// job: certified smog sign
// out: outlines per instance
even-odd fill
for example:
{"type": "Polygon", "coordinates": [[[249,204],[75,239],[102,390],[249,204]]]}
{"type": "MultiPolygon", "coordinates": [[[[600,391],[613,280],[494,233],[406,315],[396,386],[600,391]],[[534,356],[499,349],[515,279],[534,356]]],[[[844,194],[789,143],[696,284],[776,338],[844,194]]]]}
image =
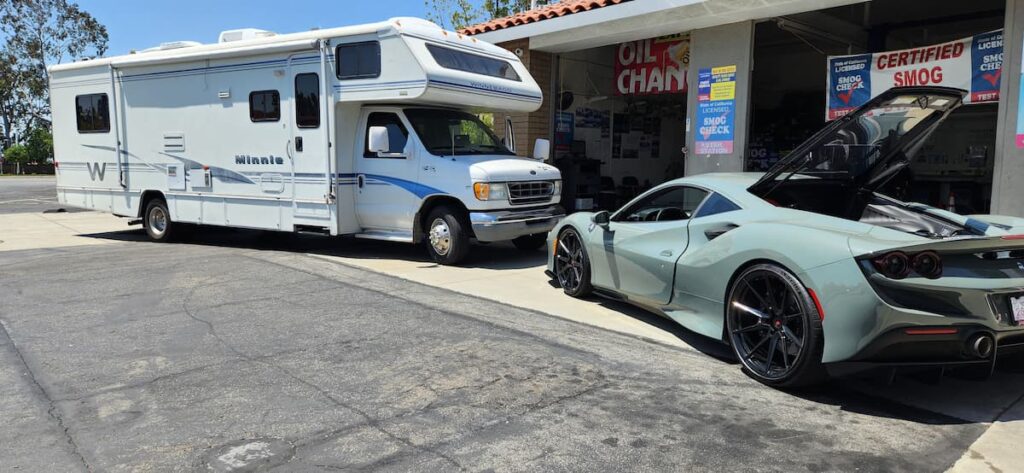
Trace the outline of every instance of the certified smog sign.
{"type": "Polygon", "coordinates": [[[893,87],[916,86],[943,86],[959,88],[969,91],[964,103],[998,102],[1003,55],[1003,34],[1002,29],[948,42],[909,49],[857,55],[833,56],[828,57],[828,84],[826,120],[837,119],[862,105],[875,96],[893,87]]]}
{"type": "Polygon", "coordinates": [[[734,147],[735,100],[737,65],[703,68],[698,71],[697,133],[695,137],[695,151],[697,155],[709,155],[732,154],[734,147]]]}

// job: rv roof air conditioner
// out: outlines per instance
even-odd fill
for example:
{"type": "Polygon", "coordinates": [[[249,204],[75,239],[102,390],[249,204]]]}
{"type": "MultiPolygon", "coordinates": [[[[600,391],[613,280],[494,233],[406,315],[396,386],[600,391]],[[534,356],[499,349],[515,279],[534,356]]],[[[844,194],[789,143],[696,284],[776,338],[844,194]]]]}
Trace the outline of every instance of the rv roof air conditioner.
{"type": "Polygon", "coordinates": [[[253,28],[244,28],[242,29],[227,30],[220,33],[218,41],[220,43],[224,43],[276,36],[277,33],[270,31],[253,28]]]}
{"type": "Polygon", "coordinates": [[[177,49],[192,47],[201,45],[201,42],[191,41],[174,41],[172,42],[168,42],[162,43],[158,46],[145,49],[141,51],[142,53],[149,52],[177,49]]]}

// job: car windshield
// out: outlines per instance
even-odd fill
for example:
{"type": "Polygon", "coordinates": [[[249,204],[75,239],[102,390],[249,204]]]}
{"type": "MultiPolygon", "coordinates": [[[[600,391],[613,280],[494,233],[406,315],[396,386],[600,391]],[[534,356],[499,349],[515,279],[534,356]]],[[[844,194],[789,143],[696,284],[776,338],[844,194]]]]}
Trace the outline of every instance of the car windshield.
{"type": "Polygon", "coordinates": [[[432,109],[406,109],[405,113],[423,144],[431,154],[442,156],[477,155],[489,154],[514,155],[495,135],[492,130],[477,117],[469,113],[454,110],[432,109]]]}

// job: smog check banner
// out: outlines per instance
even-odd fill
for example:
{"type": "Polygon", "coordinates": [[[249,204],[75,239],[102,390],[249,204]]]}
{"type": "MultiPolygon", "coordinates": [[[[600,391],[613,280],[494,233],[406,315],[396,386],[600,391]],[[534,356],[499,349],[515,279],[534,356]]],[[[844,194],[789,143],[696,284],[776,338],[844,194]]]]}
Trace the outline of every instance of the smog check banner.
{"type": "Polygon", "coordinates": [[[697,155],[709,155],[732,154],[734,146],[735,102],[737,65],[703,68],[698,71],[697,133],[695,137],[695,151],[697,155]]]}
{"type": "Polygon", "coordinates": [[[827,121],[839,118],[862,105],[875,96],[893,87],[934,85],[964,89],[969,91],[964,103],[998,102],[1003,56],[1003,34],[1002,29],[950,42],[916,48],[878,53],[828,57],[827,121]]]}

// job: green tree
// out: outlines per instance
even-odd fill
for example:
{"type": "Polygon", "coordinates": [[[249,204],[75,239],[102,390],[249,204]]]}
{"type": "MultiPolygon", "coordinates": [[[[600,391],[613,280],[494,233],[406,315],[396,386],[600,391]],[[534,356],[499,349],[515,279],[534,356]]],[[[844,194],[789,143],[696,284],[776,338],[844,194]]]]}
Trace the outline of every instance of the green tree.
{"type": "Polygon", "coordinates": [[[18,163],[25,164],[29,162],[29,155],[27,147],[21,144],[15,144],[4,150],[4,163],[18,163]]]}
{"type": "Polygon", "coordinates": [[[39,127],[32,130],[29,134],[24,146],[27,150],[28,163],[47,163],[53,158],[53,140],[51,132],[47,128],[39,127]]]}
{"type": "Polygon", "coordinates": [[[58,64],[63,61],[97,57],[106,51],[108,39],[106,28],[76,4],[67,0],[0,0],[0,115],[1,137],[9,141],[14,133],[48,125],[49,106],[47,65],[58,64]]]}
{"type": "MultiPolygon", "coordinates": [[[[457,30],[492,19],[506,17],[529,9],[531,5],[531,0],[424,0],[427,11],[427,18],[447,29],[457,30]]],[[[540,0],[535,3],[542,5],[554,2],[540,0]]]]}

